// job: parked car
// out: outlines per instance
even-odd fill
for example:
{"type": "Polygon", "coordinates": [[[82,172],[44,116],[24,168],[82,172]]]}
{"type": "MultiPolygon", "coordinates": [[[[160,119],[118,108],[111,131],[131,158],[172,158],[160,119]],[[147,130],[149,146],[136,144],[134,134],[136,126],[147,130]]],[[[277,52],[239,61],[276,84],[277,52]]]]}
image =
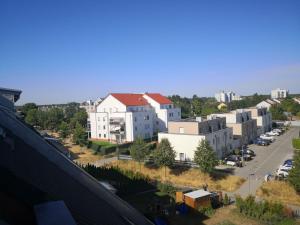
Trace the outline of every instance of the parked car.
{"type": "Polygon", "coordinates": [[[276,175],[279,176],[286,177],[284,178],[288,177],[289,173],[289,172],[291,168],[287,168],[283,166],[280,166],[276,171],[276,175]]]}
{"type": "Polygon", "coordinates": [[[244,149],[244,150],[241,150],[241,154],[242,152],[243,151],[244,154],[248,154],[252,156],[252,157],[257,155],[255,153],[253,150],[249,149],[244,149]]]}
{"type": "Polygon", "coordinates": [[[264,140],[268,140],[272,142],[276,139],[275,138],[266,134],[262,134],[261,136],[260,134],[260,138],[264,140]]]}
{"type": "Polygon", "coordinates": [[[292,159],[288,159],[284,161],[283,165],[285,165],[292,166],[293,164],[293,160],[292,159]]]}
{"type": "Polygon", "coordinates": [[[254,144],[262,146],[266,146],[270,144],[270,141],[259,138],[255,140],[254,143],[254,144]]]}
{"type": "Polygon", "coordinates": [[[276,128],[271,131],[276,132],[278,133],[281,134],[283,133],[283,130],[278,128],[276,128]]]}
{"type": "Polygon", "coordinates": [[[265,133],[270,136],[279,136],[279,133],[274,131],[270,131],[270,132],[265,133]]]}
{"type": "Polygon", "coordinates": [[[276,175],[279,176],[281,176],[285,178],[288,177],[289,173],[289,170],[283,169],[279,169],[276,171],[276,175]]]}
{"type": "Polygon", "coordinates": [[[235,155],[231,155],[226,158],[225,159],[225,163],[228,165],[235,166],[239,167],[242,166],[241,159],[239,156],[235,155]]]}

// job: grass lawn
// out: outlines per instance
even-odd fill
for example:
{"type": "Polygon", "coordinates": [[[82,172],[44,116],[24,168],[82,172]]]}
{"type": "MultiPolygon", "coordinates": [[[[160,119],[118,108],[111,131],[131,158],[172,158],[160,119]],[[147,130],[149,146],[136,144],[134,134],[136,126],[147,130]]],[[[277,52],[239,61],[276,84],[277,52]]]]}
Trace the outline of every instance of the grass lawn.
{"type": "Polygon", "coordinates": [[[175,169],[171,169],[167,168],[167,175],[165,179],[164,173],[164,169],[162,168],[151,167],[143,165],[141,167],[141,171],[140,171],[138,163],[134,161],[123,161],[119,160],[112,163],[112,165],[117,166],[123,169],[128,170],[136,171],[140,172],[145,175],[154,180],[163,181],[167,181],[171,183],[176,186],[182,186],[198,188],[202,188],[207,183],[209,190],[232,191],[237,189],[244,183],[245,179],[233,175],[220,172],[214,176],[209,175],[201,172],[200,170],[195,168],[179,167],[175,169]]]}
{"type": "Polygon", "coordinates": [[[296,193],[295,189],[288,183],[284,181],[270,181],[268,182],[264,182],[262,186],[258,189],[256,194],[260,197],[267,200],[275,201],[279,201],[283,203],[287,203],[291,204],[298,205],[300,206],[300,195],[296,193]]]}

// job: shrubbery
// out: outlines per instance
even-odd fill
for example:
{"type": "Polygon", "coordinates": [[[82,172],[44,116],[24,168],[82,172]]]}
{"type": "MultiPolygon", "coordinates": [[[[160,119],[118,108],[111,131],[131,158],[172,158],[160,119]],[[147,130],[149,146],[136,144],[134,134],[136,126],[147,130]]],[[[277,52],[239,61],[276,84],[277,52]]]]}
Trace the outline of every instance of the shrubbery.
{"type": "Polygon", "coordinates": [[[297,149],[299,149],[300,151],[300,138],[297,138],[293,139],[292,143],[294,148],[297,149]]]}
{"type": "Polygon", "coordinates": [[[158,183],[157,188],[158,188],[160,192],[170,195],[170,196],[175,194],[176,190],[175,187],[174,187],[169,183],[158,183]]]}
{"type": "Polygon", "coordinates": [[[255,201],[255,197],[251,196],[249,196],[245,199],[240,198],[242,197],[237,197],[236,200],[236,206],[240,213],[248,217],[260,220],[261,221],[265,222],[268,224],[278,224],[285,220],[287,218],[293,215],[290,214],[292,213],[288,213],[287,214],[288,210],[284,208],[282,204],[278,203],[269,202],[267,201],[257,202],[255,201]]]}
{"type": "Polygon", "coordinates": [[[113,185],[118,191],[118,195],[122,196],[148,190],[154,188],[152,184],[150,183],[150,179],[146,176],[140,173],[138,173],[128,170],[123,170],[117,167],[97,167],[89,164],[87,165],[80,166],[91,175],[98,180],[102,180],[107,181],[113,185]]]}
{"type": "Polygon", "coordinates": [[[212,217],[214,215],[215,211],[212,207],[211,204],[210,206],[204,207],[199,207],[198,211],[204,215],[208,217],[212,217]]]}

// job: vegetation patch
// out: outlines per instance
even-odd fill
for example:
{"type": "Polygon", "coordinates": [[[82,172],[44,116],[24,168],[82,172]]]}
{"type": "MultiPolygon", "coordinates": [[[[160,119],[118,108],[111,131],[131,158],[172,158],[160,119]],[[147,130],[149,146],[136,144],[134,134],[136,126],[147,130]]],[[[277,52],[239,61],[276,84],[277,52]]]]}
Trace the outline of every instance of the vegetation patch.
{"type": "Polygon", "coordinates": [[[217,172],[214,176],[201,172],[199,169],[186,167],[180,167],[166,168],[166,177],[164,168],[159,168],[154,164],[142,164],[140,168],[138,163],[132,160],[126,161],[119,160],[111,163],[111,165],[116,166],[125,170],[139,171],[143,174],[151,179],[162,182],[168,182],[175,186],[185,186],[198,188],[203,186],[207,184],[209,189],[214,190],[221,190],[230,192],[236,190],[244,183],[245,179],[241,177],[232,175],[225,173],[221,173],[217,172]]]}
{"type": "Polygon", "coordinates": [[[297,138],[293,139],[292,143],[294,148],[300,150],[300,138],[297,138]]]}
{"type": "Polygon", "coordinates": [[[240,198],[242,197],[237,196],[236,199],[236,206],[239,213],[247,217],[252,218],[253,218],[267,224],[280,224],[284,223],[289,222],[292,220],[292,215],[293,217],[292,211],[289,209],[284,207],[281,203],[270,201],[266,201],[256,202],[254,196],[249,196],[245,199],[240,198]]]}
{"type": "Polygon", "coordinates": [[[256,195],[266,200],[281,201],[279,202],[297,205],[300,205],[300,196],[295,190],[292,185],[291,186],[288,182],[282,181],[271,181],[267,182],[264,182],[260,188],[258,189],[256,195]]]}

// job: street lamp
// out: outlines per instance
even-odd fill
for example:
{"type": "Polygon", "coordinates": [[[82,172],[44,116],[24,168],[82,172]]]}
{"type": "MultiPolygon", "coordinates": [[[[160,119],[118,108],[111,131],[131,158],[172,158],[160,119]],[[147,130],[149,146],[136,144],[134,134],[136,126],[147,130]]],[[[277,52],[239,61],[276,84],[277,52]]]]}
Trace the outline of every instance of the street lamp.
{"type": "Polygon", "coordinates": [[[248,195],[250,195],[250,186],[251,176],[252,176],[256,175],[253,173],[248,175],[249,184],[249,188],[248,195]]]}

